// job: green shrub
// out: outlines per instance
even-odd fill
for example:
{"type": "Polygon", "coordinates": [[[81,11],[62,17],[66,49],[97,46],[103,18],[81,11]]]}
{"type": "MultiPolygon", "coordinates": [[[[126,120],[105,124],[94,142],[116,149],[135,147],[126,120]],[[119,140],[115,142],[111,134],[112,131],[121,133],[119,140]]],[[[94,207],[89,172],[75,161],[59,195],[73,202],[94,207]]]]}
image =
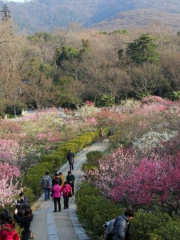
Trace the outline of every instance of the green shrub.
{"type": "Polygon", "coordinates": [[[150,240],[176,240],[180,239],[180,219],[172,219],[174,218],[170,219],[169,220],[165,225],[160,227],[160,228],[154,230],[153,233],[150,233],[150,240]]]}
{"type": "Polygon", "coordinates": [[[90,163],[84,163],[82,166],[82,170],[86,173],[90,171],[95,171],[97,168],[97,166],[95,166],[90,163]]]}
{"type": "Polygon", "coordinates": [[[60,166],[64,159],[64,156],[61,152],[57,152],[59,153],[53,154],[43,155],[41,159],[41,162],[50,162],[54,161],[56,166],[60,166]]]}
{"type": "Polygon", "coordinates": [[[90,152],[86,154],[87,160],[87,162],[82,165],[82,170],[85,172],[94,171],[98,168],[99,164],[98,163],[98,159],[102,158],[103,154],[101,151],[94,151],[90,152]]]}
{"type": "Polygon", "coordinates": [[[41,193],[42,192],[41,181],[42,175],[43,177],[46,171],[47,171],[51,173],[54,171],[55,166],[55,162],[53,161],[51,162],[45,162],[38,164],[35,166],[29,169],[28,173],[25,178],[24,180],[24,184],[34,192],[32,193],[36,196],[39,196],[41,193]]]}
{"type": "MultiPolygon", "coordinates": [[[[76,194],[76,198],[78,214],[80,218],[91,233],[100,236],[102,235],[104,230],[102,226],[105,222],[117,217],[122,214],[124,210],[120,205],[114,204],[109,200],[102,196],[97,188],[95,188],[91,183],[83,182],[80,187],[80,188],[76,194]]],[[[135,216],[131,223],[130,234],[130,240],[180,240],[180,218],[178,217],[171,218],[168,214],[160,212],[148,212],[138,211],[135,216]]]]}
{"type": "Polygon", "coordinates": [[[33,189],[27,188],[25,188],[23,192],[24,192],[25,196],[27,196],[28,197],[30,206],[32,205],[36,198],[32,190],[33,189]]]}
{"type": "Polygon", "coordinates": [[[91,165],[97,166],[97,160],[103,157],[103,155],[102,151],[94,151],[90,152],[86,154],[87,160],[87,162],[93,164],[91,165]]]}
{"type": "Polygon", "coordinates": [[[78,213],[80,217],[83,221],[86,221],[86,223],[94,233],[100,236],[103,232],[103,224],[107,221],[118,216],[118,215],[122,214],[123,210],[119,208],[110,201],[102,196],[97,188],[96,188],[91,184],[84,182],[86,183],[82,183],[80,188],[76,195],[76,198],[78,213]]]}
{"type": "Polygon", "coordinates": [[[171,218],[168,214],[164,213],[157,213],[159,212],[153,213],[141,212],[137,212],[132,222],[130,230],[130,240],[140,240],[138,239],[145,240],[176,240],[180,239],[180,219],[175,219],[171,218]]]}
{"type": "Polygon", "coordinates": [[[69,143],[69,142],[64,144],[59,148],[57,149],[63,152],[63,153],[67,155],[67,154],[69,151],[70,150],[75,153],[78,151],[78,145],[75,143],[69,143]]]}

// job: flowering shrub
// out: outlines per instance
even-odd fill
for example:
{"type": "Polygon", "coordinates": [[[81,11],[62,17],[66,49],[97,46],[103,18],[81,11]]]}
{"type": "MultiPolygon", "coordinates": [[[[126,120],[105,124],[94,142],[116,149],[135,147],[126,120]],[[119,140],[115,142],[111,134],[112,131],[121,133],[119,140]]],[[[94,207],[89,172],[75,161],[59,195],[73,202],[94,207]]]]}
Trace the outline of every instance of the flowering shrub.
{"type": "Polygon", "coordinates": [[[85,122],[89,123],[95,126],[97,125],[97,120],[95,118],[91,118],[87,119],[85,117],[85,122]]]}
{"type": "Polygon", "coordinates": [[[139,165],[131,168],[127,179],[126,175],[123,179],[116,178],[117,184],[112,191],[112,196],[116,201],[120,201],[124,200],[130,202],[133,206],[146,205],[160,205],[164,211],[173,211],[176,213],[178,213],[180,209],[179,205],[180,201],[180,153],[176,158],[168,156],[166,160],[158,159],[155,162],[154,159],[145,159],[141,161],[139,165]]]}
{"type": "Polygon", "coordinates": [[[150,96],[148,97],[143,98],[142,102],[143,104],[158,103],[166,104],[170,104],[173,102],[162,98],[158,96],[150,96]]]}
{"type": "Polygon", "coordinates": [[[94,106],[94,103],[90,101],[87,100],[85,103],[85,104],[90,106],[94,106]]]}
{"type": "Polygon", "coordinates": [[[99,162],[99,168],[94,171],[89,171],[88,175],[91,179],[96,185],[98,187],[109,197],[112,197],[112,189],[116,184],[117,179],[119,178],[122,180],[124,175],[128,177],[132,166],[135,166],[138,160],[136,159],[135,155],[133,155],[129,149],[120,148],[110,155],[104,159],[100,159],[99,162]]]}
{"type": "Polygon", "coordinates": [[[133,146],[136,148],[141,150],[144,149],[154,148],[158,146],[162,146],[162,142],[165,142],[172,138],[173,138],[179,133],[177,132],[169,132],[171,133],[165,132],[161,133],[155,132],[151,132],[151,131],[145,134],[140,138],[139,139],[135,139],[135,141],[133,141],[133,146]]]}
{"type": "Polygon", "coordinates": [[[4,164],[0,163],[0,183],[1,181],[0,188],[0,202],[6,204],[11,204],[13,201],[14,197],[20,193],[20,190],[18,190],[18,181],[15,179],[20,176],[20,173],[18,168],[17,167],[13,167],[11,166],[7,163],[4,164]]]}
{"type": "Polygon", "coordinates": [[[84,105],[78,108],[78,114],[81,119],[87,118],[88,116],[92,116],[93,113],[98,112],[101,110],[95,107],[94,108],[94,104],[90,104],[89,100],[88,103],[89,104],[84,104],[84,105]]]}
{"type": "Polygon", "coordinates": [[[150,158],[139,159],[137,154],[129,149],[121,148],[116,151],[108,157],[99,160],[99,169],[96,169],[87,173],[89,178],[96,184],[107,197],[126,205],[132,204],[134,207],[141,206],[159,206],[163,211],[179,213],[180,209],[180,151],[174,156],[167,155],[162,159],[157,156],[150,158]]]}
{"type": "Polygon", "coordinates": [[[12,140],[0,139],[0,162],[7,162],[7,161],[13,164],[17,164],[20,159],[22,159],[23,155],[23,151],[20,147],[17,141],[16,140],[12,140]]]}
{"type": "Polygon", "coordinates": [[[139,105],[139,101],[137,101],[133,99],[129,99],[127,100],[121,101],[121,105],[123,106],[123,111],[125,112],[134,111],[132,110],[136,107],[135,106],[139,105]]]}
{"type": "Polygon", "coordinates": [[[119,126],[119,124],[121,124],[124,120],[125,122],[126,116],[124,115],[120,112],[113,112],[109,110],[111,109],[106,108],[102,110],[101,111],[96,113],[93,115],[97,122],[99,126],[104,127],[115,126],[119,126]]]}

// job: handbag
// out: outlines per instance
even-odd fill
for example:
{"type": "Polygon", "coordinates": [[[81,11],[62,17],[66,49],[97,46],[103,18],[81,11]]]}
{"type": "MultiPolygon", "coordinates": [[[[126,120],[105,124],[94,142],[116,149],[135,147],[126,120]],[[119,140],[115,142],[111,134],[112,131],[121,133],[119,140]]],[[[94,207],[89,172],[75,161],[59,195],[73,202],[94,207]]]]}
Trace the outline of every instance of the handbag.
{"type": "Polygon", "coordinates": [[[29,239],[36,239],[36,238],[33,231],[30,231],[30,235],[29,239]]]}
{"type": "Polygon", "coordinates": [[[72,197],[72,193],[70,191],[68,194],[69,197],[72,197]]]}

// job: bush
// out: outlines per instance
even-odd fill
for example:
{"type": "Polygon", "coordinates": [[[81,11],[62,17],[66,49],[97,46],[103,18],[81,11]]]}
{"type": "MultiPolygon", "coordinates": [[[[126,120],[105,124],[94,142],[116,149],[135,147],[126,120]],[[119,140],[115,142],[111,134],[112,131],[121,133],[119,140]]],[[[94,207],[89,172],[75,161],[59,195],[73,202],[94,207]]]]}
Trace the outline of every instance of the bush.
{"type": "Polygon", "coordinates": [[[69,142],[67,143],[66,143],[62,145],[57,149],[62,152],[63,152],[66,156],[69,151],[70,150],[75,153],[78,151],[78,144],[69,142]]]}
{"type": "Polygon", "coordinates": [[[97,166],[95,166],[90,163],[84,163],[82,166],[82,170],[86,173],[90,171],[95,171],[97,168],[97,166]]]}
{"type": "Polygon", "coordinates": [[[176,240],[180,238],[180,219],[171,218],[168,214],[164,213],[155,213],[140,212],[136,213],[135,217],[132,222],[130,230],[130,240],[140,240],[138,239],[145,240],[176,240]]]}
{"type": "Polygon", "coordinates": [[[86,154],[87,160],[87,162],[82,165],[82,170],[86,173],[90,171],[94,171],[98,168],[99,164],[98,163],[98,159],[102,158],[103,154],[101,151],[93,151],[91,152],[90,152],[86,154]]]}
{"type": "Polygon", "coordinates": [[[24,192],[25,196],[27,196],[29,200],[29,205],[31,206],[35,200],[36,198],[32,190],[33,189],[27,188],[25,188],[23,192],[24,192]]]}
{"type": "MultiPolygon", "coordinates": [[[[84,222],[88,229],[96,235],[100,236],[103,234],[104,230],[102,226],[105,222],[117,217],[123,213],[124,209],[119,205],[114,204],[110,201],[101,195],[98,189],[94,187],[91,183],[83,182],[80,187],[80,188],[76,194],[77,209],[80,220],[84,222]]],[[[130,234],[130,240],[180,240],[180,218],[176,216],[177,217],[170,217],[168,214],[160,212],[143,212],[139,210],[135,215],[135,216],[131,223],[130,234]]]]}
{"type": "Polygon", "coordinates": [[[45,162],[38,164],[35,166],[29,169],[28,173],[25,178],[24,180],[24,184],[34,192],[32,193],[36,196],[39,196],[41,193],[42,192],[41,181],[42,176],[44,176],[45,172],[48,171],[51,173],[54,171],[55,166],[55,162],[53,161],[51,162],[45,162]]]}
{"type": "Polygon", "coordinates": [[[41,159],[41,162],[50,162],[54,161],[56,166],[58,166],[62,165],[65,161],[66,157],[65,158],[65,154],[64,154],[60,151],[58,152],[57,150],[57,152],[53,154],[43,155],[41,159]]]}
{"type": "Polygon", "coordinates": [[[102,151],[93,151],[91,152],[90,152],[86,154],[88,164],[89,163],[90,163],[95,166],[97,165],[97,160],[101,158],[102,158],[103,154],[102,151]]]}
{"type": "Polygon", "coordinates": [[[96,188],[91,184],[85,182],[81,184],[80,190],[76,193],[76,198],[78,213],[81,219],[86,222],[86,223],[95,234],[99,235],[99,236],[103,234],[104,229],[103,228],[103,224],[107,221],[118,216],[119,215],[123,212],[123,210],[119,208],[110,201],[103,197],[100,193],[98,189],[96,188]]]}

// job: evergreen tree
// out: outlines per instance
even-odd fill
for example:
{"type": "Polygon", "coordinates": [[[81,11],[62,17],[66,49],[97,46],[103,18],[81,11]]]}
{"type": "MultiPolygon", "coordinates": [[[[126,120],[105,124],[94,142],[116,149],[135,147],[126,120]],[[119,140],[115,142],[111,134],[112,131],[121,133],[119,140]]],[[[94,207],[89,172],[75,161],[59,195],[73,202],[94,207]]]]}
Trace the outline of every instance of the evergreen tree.
{"type": "Polygon", "coordinates": [[[11,18],[10,11],[7,6],[6,4],[2,7],[2,11],[0,11],[2,16],[2,21],[7,21],[11,18]]]}
{"type": "Polygon", "coordinates": [[[153,39],[150,34],[142,34],[138,39],[134,40],[134,42],[133,43],[129,43],[127,48],[126,53],[129,58],[136,63],[141,65],[146,62],[158,64],[159,60],[159,53],[155,50],[157,49],[157,45],[154,41],[154,37],[153,39]]]}

